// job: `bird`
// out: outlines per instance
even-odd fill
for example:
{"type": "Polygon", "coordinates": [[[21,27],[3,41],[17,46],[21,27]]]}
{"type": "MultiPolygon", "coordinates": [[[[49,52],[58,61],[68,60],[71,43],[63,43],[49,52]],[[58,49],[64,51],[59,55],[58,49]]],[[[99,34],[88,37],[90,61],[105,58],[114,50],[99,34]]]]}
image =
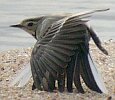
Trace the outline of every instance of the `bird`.
{"type": "Polygon", "coordinates": [[[35,18],[31,18],[23,20],[20,24],[15,25],[11,25],[11,27],[15,27],[20,28],[24,30],[33,36],[37,41],[32,51],[30,62],[31,67],[31,69],[29,65],[24,68],[21,72],[18,78],[17,76],[11,83],[11,86],[15,85],[18,81],[21,86],[22,86],[26,84],[31,76],[31,72],[32,72],[33,80],[34,82],[32,88],[33,89],[37,88],[38,90],[53,91],[55,88],[55,81],[58,81],[58,91],[63,92],[65,88],[65,76],[67,79],[67,88],[68,92],[73,92],[73,81],[79,93],[84,93],[80,78],[81,77],[88,88],[99,93],[107,93],[107,90],[102,79],[95,66],[90,53],[89,50],[89,44],[90,38],[92,38],[97,47],[105,54],[108,55],[108,53],[101,44],[100,40],[94,31],[91,26],[87,25],[88,20],[85,18],[90,18],[93,13],[97,12],[106,11],[110,9],[97,9],[99,10],[94,10],[81,13],[64,15],[56,15],[42,16],[35,18]],[[29,76],[25,78],[24,77],[24,76],[29,76]]]}

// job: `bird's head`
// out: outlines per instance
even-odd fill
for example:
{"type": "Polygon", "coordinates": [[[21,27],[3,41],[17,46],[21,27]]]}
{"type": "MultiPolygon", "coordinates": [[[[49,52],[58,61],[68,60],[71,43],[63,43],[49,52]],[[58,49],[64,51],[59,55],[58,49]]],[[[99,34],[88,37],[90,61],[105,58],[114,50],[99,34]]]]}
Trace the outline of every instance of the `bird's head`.
{"type": "Polygon", "coordinates": [[[23,20],[20,24],[12,25],[9,27],[14,27],[23,29],[24,30],[30,34],[35,38],[36,38],[36,31],[38,26],[42,23],[43,19],[43,17],[39,17],[37,18],[31,18],[23,20]]]}

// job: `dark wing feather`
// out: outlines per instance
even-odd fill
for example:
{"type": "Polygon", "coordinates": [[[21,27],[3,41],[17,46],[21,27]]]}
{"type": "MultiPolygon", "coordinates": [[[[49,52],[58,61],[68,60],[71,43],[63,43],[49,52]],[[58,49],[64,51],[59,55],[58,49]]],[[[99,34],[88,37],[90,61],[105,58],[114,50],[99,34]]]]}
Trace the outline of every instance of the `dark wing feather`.
{"type": "MultiPolygon", "coordinates": [[[[76,52],[71,58],[71,61],[69,62],[66,70],[67,76],[67,88],[68,92],[73,92],[73,79],[75,75],[73,74],[75,71],[75,63],[77,62],[76,59],[78,55],[79,51],[77,49],[76,52]]],[[[77,71],[77,73],[78,73],[78,72],[77,71]]]]}
{"type": "Polygon", "coordinates": [[[75,85],[78,91],[78,92],[83,93],[84,93],[84,91],[81,84],[80,76],[81,72],[80,74],[80,68],[81,64],[80,63],[81,59],[80,54],[82,52],[78,51],[77,50],[78,54],[76,56],[75,62],[74,75],[73,73],[74,83],[75,85]]]}
{"type": "Polygon", "coordinates": [[[90,67],[87,56],[89,54],[87,53],[82,52],[80,56],[81,56],[81,64],[80,69],[81,71],[81,75],[86,85],[91,89],[96,91],[97,89],[98,93],[100,91],[101,92],[99,88],[97,87],[96,89],[96,84],[92,74],[92,72],[90,68],[90,67]]]}
{"type": "Polygon", "coordinates": [[[35,64],[33,60],[34,60],[33,57],[30,61],[32,73],[33,78],[34,82],[33,85],[35,86],[34,88],[35,90],[35,87],[38,88],[40,90],[42,90],[41,83],[41,79],[40,81],[39,75],[35,68],[35,66],[38,66],[36,65],[35,64]]]}

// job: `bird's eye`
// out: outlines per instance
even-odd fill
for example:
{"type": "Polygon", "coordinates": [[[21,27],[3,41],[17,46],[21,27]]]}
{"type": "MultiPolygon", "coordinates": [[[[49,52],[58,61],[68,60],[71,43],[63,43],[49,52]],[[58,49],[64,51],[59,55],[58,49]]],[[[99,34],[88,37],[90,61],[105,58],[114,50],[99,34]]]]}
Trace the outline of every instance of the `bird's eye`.
{"type": "Polygon", "coordinates": [[[28,26],[33,26],[33,25],[32,21],[31,23],[28,23],[28,26]]]}

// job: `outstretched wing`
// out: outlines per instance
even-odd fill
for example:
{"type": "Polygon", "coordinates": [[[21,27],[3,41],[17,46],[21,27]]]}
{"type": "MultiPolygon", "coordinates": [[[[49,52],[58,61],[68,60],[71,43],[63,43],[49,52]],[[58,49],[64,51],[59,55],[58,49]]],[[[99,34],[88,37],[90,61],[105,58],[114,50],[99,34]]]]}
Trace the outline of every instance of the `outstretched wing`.
{"type": "MultiPolygon", "coordinates": [[[[53,23],[44,37],[39,41],[38,40],[34,47],[31,58],[31,65],[32,73],[34,81],[35,86],[39,89],[41,89],[42,85],[44,89],[47,90],[48,90],[48,83],[51,83],[49,79],[49,75],[51,74],[52,76],[58,80],[58,76],[60,75],[64,75],[64,70],[67,66],[69,61],[70,63],[71,59],[71,55],[72,57],[75,53],[76,48],[77,50],[78,44],[84,43],[83,44],[90,42],[89,41],[89,36],[86,25],[83,25],[89,20],[81,20],[81,19],[89,17],[89,15],[97,11],[101,11],[99,10],[94,10],[96,11],[87,12],[87,13],[71,15],[53,23]]],[[[64,83],[62,82],[64,81],[59,79],[61,84],[64,83]]]]}

